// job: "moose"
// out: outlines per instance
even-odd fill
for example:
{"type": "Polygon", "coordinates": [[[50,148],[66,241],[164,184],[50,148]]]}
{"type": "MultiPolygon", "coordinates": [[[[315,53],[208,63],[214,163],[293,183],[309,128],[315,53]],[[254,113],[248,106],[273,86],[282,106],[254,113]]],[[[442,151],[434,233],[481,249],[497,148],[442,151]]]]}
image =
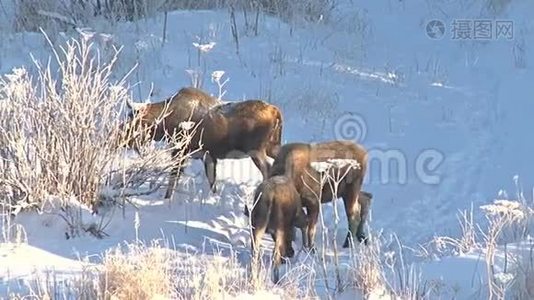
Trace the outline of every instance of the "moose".
{"type": "MultiPolygon", "coordinates": [[[[154,140],[161,139],[165,133],[172,134],[181,130],[180,124],[185,121],[191,121],[198,125],[187,148],[187,152],[198,150],[203,154],[205,171],[212,193],[216,192],[215,180],[217,160],[231,157],[236,158],[248,155],[260,171],[264,179],[268,178],[269,166],[267,157],[275,158],[281,146],[281,138],[283,122],[281,111],[278,107],[260,100],[254,99],[237,102],[223,103],[198,89],[192,88],[184,88],[174,97],[170,100],[168,105],[156,104],[129,105],[132,111],[130,118],[131,125],[126,125],[134,130],[140,125],[152,125],[155,129],[153,135],[154,140]],[[157,122],[166,106],[167,113],[165,118],[157,122]],[[143,121],[135,123],[135,119],[143,121]]],[[[164,198],[170,198],[177,179],[183,172],[183,167],[177,166],[171,170],[168,188],[164,198]]],[[[174,158],[180,151],[176,149],[171,153],[174,158]]]]}
{"type": "Polygon", "coordinates": [[[282,261],[282,257],[294,257],[294,251],[291,244],[294,239],[294,228],[300,228],[304,240],[306,236],[304,232],[307,225],[306,216],[302,208],[300,197],[291,179],[285,176],[274,176],[265,180],[259,184],[254,193],[254,198],[255,204],[251,213],[245,204],[245,215],[251,219],[252,233],[251,249],[253,260],[258,262],[259,254],[259,250],[263,235],[267,232],[270,234],[275,244],[273,253],[274,281],[278,283],[279,277],[279,272],[278,268],[282,261]]]}
{"type": "Polygon", "coordinates": [[[270,177],[284,175],[291,179],[301,198],[302,205],[307,209],[307,227],[306,234],[307,248],[313,250],[320,204],[332,201],[335,196],[343,198],[349,229],[343,247],[348,248],[351,240],[367,243],[367,238],[364,232],[364,226],[370,209],[372,194],[365,192],[361,193],[362,186],[368,163],[368,154],[364,146],[348,141],[328,141],[314,144],[302,143],[290,143],[282,146],[277,157],[271,166],[270,177]],[[348,164],[333,164],[327,172],[346,175],[338,181],[337,196],[333,194],[332,185],[324,182],[322,172],[311,165],[315,162],[327,162],[334,159],[340,161],[357,162],[358,166],[348,164]]]}
{"type": "MultiPolygon", "coordinates": [[[[254,198],[255,204],[251,212],[245,203],[244,213],[246,217],[250,218],[252,230],[251,249],[252,256],[254,261],[258,261],[259,255],[259,250],[263,235],[268,232],[275,244],[273,254],[273,270],[274,276],[273,281],[278,282],[279,278],[279,272],[278,268],[282,262],[282,257],[290,258],[294,256],[295,252],[291,244],[295,238],[295,229],[299,228],[301,232],[303,246],[307,247],[307,216],[303,209],[300,194],[298,193],[292,180],[286,176],[277,175],[269,178],[261,183],[256,189],[254,193],[254,198]]],[[[373,196],[371,193],[361,190],[359,196],[359,201],[369,206],[373,196]]]]}
{"type": "Polygon", "coordinates": [[[142,134],[148,134],[150,139],[156,141],[168,140],[166,138],[177,133],[180,129],[180,123],[188,121],[197,122],[210,108],[223,103],[215,97],[211,96],[200,89],[192,87],[184,87],[172,96],[160,102],[148,103],[138,103],[127,101],[127,105],[130,110],[126,123],[121,124],[121,128],[126,131],[128,138],[125,143],[128,147],[133,148],[137,151],[137,143],[147,138],[142,134]]]}

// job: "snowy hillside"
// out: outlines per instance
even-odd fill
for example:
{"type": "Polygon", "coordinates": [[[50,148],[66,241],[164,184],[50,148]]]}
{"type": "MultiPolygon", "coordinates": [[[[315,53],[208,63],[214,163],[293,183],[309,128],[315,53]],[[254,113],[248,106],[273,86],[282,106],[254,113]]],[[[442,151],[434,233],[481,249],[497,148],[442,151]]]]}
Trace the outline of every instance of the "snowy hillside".
{"type": "MultiPolygon", "coordinates": [[[[224,99],[228,101],[256,98],[263,99],[280,107],[284,115],[283,142],[317,142],[335,139],[348,139],[364,144],[372,157],[363,190],[374,193],[369,229],[386,237],[393,234],[407,247],[414,249],[437,236],[462,236],[457,213],[474,207],[475,221],[485,228],[486,220],[479,206],[492,203],[496,199],[523,200],[531,205],[534,200],[534,155],[534,141],[529,136],[534,105],[534,66],[534,3],[528,0],[511,1],[497,12],[488,9],[488,1],[389,1],[340,1],[328,22],[301,24],[286,23],[272,16],[260,15],[256,36],[251,27],[252,15],[246,22],[241,11],[235,17],[239,35],[237,44],[232,32],[232,18],[227,10],[177,10],[168,13],[165,40],[163,34],[164,14],[134,22],[119,22],[112,26],[97,22],[82,30],[107,59],[114,47],[122,47],[114,76],[119,79],[137,64],[129,79],[135,101],[160,101],[192,83],[190,74],[201,72],[202,88],[215,95],[221,91],[210,75],[215,71],[224,71],[224,99]],[[475,39],[475,26],[460,39],[457,20],[491,20],[491,37],[475,39]],[[444,25],[444,32],[426,25],[437,19],[444,25]],[[210,44],[213,48],[202,52],[195,46],[210,44]],[[511,33],[502,26],[513,24],[511,33]]],[[[99,264],[104,252],[124,242],[164,239],[181,255],[192,254],[228,257],[236,253],[238,266],[244,269],[249,260],[250,237],[243,208],[262,176],[249,158],[224,160],[218,168],[217,180],[223,188],[219,194],[210,194],[200,161],[193,161],[186,171],[187,177],[196,179],[193,184],[185,178],[180,184],[188,193],[176,193],[172,202],[163,200],[164,188],[150,195],[131,197],[124,210],[119,209],[104,219],[110,220],[103,239],[87,236],[65,239],[63,219],[53,215],[22,211],[13,220],[23,228],[24,245],[0,244],[0,294],[23,289],[20,283],[36,274],[33,270],[54,269],[60,278],[81,272],[84,263],[99,264]]],[[[0,74],[10,74],[14,68],[25,67],[35,72],[32,57],[45,63],[52,52],[42,33],[11,31],[5,21],[0,28],[0,74]]],[[[468,283],[479,271],[481,282],[485,280],[484,264],[476,251],[457,258],[451,257],[421,265],[425,279],[441,279],[447,284],[460,286],[458,298],[487,297],[480,285],[468,283]],[[471,277],[462,281],[458,273],[471,277]]],[[[322,299],[333,287],[326,287],[318,262],[300,252],[291,264],[303,268],[310,266],[317,274],[302,279],[300,286],[312,281],[322,299]]],[[[340,218],[336,242],[341,246],[347,227],[343,205],[340,200],[336,204],[340,218]]],[[[334,225],[334,203],[322,206],[325,222],[331,230],[334,225]]],[[[81,38],[80,32],[72,31],[50,35],[55,43],[63,44],[67,37],[81,38]]],[[[343,273],[354,259],[349,249],[340,249],[343,273]]],[[[328,263],[327,277],[334,283],[334,267],[328,263]]],[[[393,240],[382,251],[400,251],[393,240]]],[[[98,222],[99,218],[84,211],[84,219],[98,222]]],[[[350,288],[338,298],[354,299],[350,288]]],[[[272,242],[265,238],[266,249],[271,249],[272,242]]],[[[455,294],[444,287],[443,296],[455,294]]],[[[334,254],[329,249],[327,255],[331,261],[334,254]]],[[[3,11],[9,16],[10,8],[6,6],[3,11]]],[[[421,261],[407,254],[413,262],[421,261]]],[[[300,247],[300,236],[295,243],[300,247]]]]}

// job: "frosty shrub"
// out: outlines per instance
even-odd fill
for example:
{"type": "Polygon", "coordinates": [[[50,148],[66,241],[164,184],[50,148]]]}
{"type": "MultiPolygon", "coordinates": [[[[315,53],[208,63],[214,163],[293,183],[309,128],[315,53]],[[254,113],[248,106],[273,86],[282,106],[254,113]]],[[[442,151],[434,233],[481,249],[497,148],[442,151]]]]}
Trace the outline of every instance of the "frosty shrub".
{"type": "Polygon", "coordinates": [[[484,213],[488,222],[487,229],[482,232],[485,244],[485,258],[488,281],[488,294],[490,299],[503,299],[509,287],[510,281],[507,274],[496,273],[496,262],[498,241],[503,231],[508,227],[514,224],[520,223],[531,215],[530,209],[524,207],[520,202],[507,200],[496,200],[491,204],[484,205],[480,207],[484,213]]]}
{"type": "Polygon", "coordinates": [[[75,26],[80,27],[88,26],[93,21],[101,17],[113,22],[120,21],[134,21],[141,18],[154,16],[156,13],[165,9],[165,0],[83,0],[73,1],[51,0],[14,0],[15,12],[15,17],[13,21],[15,31],[39,31],[40,28],[44,28],[48,32],[67,31],[75,26]]]}
{"type": "MultiPolygon", "coordinates": [[[[0,77],[0,154],[2,158],[0,165],[0,207],[15,214],[22,209],[33,208],[48,212],[59,213],[69,226],[69,236],[76,236],[82,229],[100,237],[102,227],[93,225],[83,225],[82,217],[85,210],[96,212],[102,203],[114,202],[115,198],[152,193],[161,187],[162,181],[174,166],[182,164],[192,153],[184,152],[194,133],[194,128],[182,131],[175,136],[169,137],[168,147],[158,148],[149,140],[151,136],[141,132],[141,136],[149,137],[147,141],[134,140],[141,143],[137,148],[140,155],[133,159],[125,159],[123,150],[127,142],[126,135],[130,133],[122,123],[120,116],[129,96],[125,78],[113,81],[112,70],[120,52],[116,51],[109,61],[101,61],[99,53],[87,39],[69,41],[54,54],[57,71],[49,64],[45,66],[35,61],[37,70],[34,78],[25,68],[16,69],[10,74],[0,77]],[[170,153],[178,149],[172,159],[170,153]]],[[[142,128],[149,131],[151,127],[142,128]]]]}
{"type": "Polygon", "coordinates": [[[44,66],[36,62],[37,70],[35,78],[24,68],[14,69],[13,73],[0,77],[0,153],[2,160],[0,167],[0,191],[2,195],[2,203],[14,206],[42,205],[50,194],[65,199],[73,198],[86,205],[95,206],[104,178],[103,173],[120,144],[122,138],[119,123],[120,108],[128,96],[123,80],[112,82],[110,78],[116,55],[110,62],[101,62],[88,42],[72,40],[54,54],[59,68],[56,74],[50,65],[44,66]]]}
{"type": "Polygon", "coordinates": [[[103,179],[102,173],[119,144],[121,133],[119,129],[119,107],[124,103],[128,95],[123,81],[111,82],[111,72],[116,56],[110,62],[101,62],[97,54],[93,54],[90,43],[73,40],[67,43],[55,56],[59,68],[57,73],[52,71],[52,67],[35,62],[38,70],[34,79],[25,68],[15,69],[12,74],[6,75],[0,79],[0,141],[2,160],[0,167],[0,189],[4,195],[3,199],[8,199],[12,203],[41,204],[48,195],[55,195],[67,198],[73,196],[81,202],[90,205],[94,205],[103,179]]]}
{"type": "Polygon", "coordinates": [[[269,15],[279,17],[286,21],[299,19],[303,19],[307,21],[314,22],[327,19],[337,4],[336,0],[247,0],[170,0],[165,3],[164,10],[189,9],[221,9],[233,6],[235,9],[253,11],[261,11],[269,15]]]}
{"type": "Polygon", "coordinates": [[[40,26],[52,29],[51,27],[57,27],[54,29],[59,29],[64,30],[66,24],[55,23],[50,17],[46,16],[44,12],[58,12],[61,10],[59,1],[55,0],[14,0],[15,14],[13,24],[15,31],[38,31],[40,26]]]}

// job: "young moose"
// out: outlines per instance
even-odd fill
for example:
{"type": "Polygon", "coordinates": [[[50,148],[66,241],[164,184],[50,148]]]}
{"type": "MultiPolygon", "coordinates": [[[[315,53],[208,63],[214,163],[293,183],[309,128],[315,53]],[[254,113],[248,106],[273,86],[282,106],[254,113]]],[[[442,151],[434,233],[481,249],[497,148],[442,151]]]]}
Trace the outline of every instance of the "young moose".
{"type": "MultiPolygon", "coordinates": [[[[259,257],[259,250],[263,235],[266,231],[270,233],[275,245],[273,253],[274,277],[274,281],[278,283],[279,277],[279,272],[278,267],[283,262],[281,257],[293,257],[295,253],[292,246],[292,242],[295,237],[295,227],[300,228],[304,246],[307,246],[307,218],[302,209],[300,197],[294,185],[290,179],[284,176],[274,176],[261,183],[255,191],[255,195],[254,200],[257,201],[255,205],[251,216],[248,208],[245,204],[245,209],[244,213],[247,217],[251,217],[252,233],[251,245],[253,261],[258,261],[259,257]]],[[[359,200],[368,207],[372,198],[372,194],[364,191],[360,191],[359,200]]]]}
{"type": "MultiPolygon", "coordinates": [[[[278,268],[282,261],[282,257],[291,257],[295,254],[291,244],[294,239],[294,227],[301,228],[303,239],[307,238],[304,233],[307,223],[306,216],[303,212],[299,195],[294,185],[290,179],[284,176],[274,176],[262,182],[256,189],[254,195],[255,204],[250,214],[252,229],[252,238],[251,245],[253,261],[257,262],[259,258],[259,250],[262,238],[266,231],[270,234],[275,244],[273,254],[274,278],[274,282],[278,282],[279,278],[279,272],[278,268]]],[[[245,215],[249,217],[249,211],[247,206],[245,206],[245,215]]]]}

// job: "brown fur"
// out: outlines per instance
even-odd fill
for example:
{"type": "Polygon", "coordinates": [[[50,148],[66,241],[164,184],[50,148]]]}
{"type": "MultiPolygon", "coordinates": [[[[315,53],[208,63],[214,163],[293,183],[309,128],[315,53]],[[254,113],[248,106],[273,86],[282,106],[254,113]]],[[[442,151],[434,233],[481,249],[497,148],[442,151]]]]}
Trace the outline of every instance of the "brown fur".
{"type": "MultiPolygon", "coordinates": [[[[292,179],[298,192],[301,196],[302,204],[307,208],[308,222],[307,236],[308,248],[313,248],[316,227],[319,211],[318,195],[321,195],[321,203],[331,202],[333,197],[331,189],[327,182],[321,191],[320,173],[311,167],[311,162],[319,162],[334,158],[341,159],[352,159],[357,161],[362,169],[353,169],[349,171],[338,187],[338,197],[343,198],[349,229],[343,248],[349,247],[349,236],[360,241],[367,240],[364,231],[364,225],[367,218],[371,197],[359,197],[368,162],[368,153],[361,145],[346,141],[332,141],[315,144],[297,143],[287,144],[281,147],[280,151],[271,168],[270,176],[285,175],[292,179]]],[[[347,167],[343,167],[340,174],[344,174],[347,167]]]]}
{"type": "MultiPolygon", "coordinates": [[[[282,256],[291,257],[295,254],[291,244],[294,239],[294,227],[301,228],[305,239],[304,230],[307,224],[306,217],[301,205],[300,197],[292,181],[288,178],[284,176],[274,176],[262,182],[256,189],[254,195],[255,204],[250,215],[252,228],[252,239],[251,246],[253,259],[257,261],[259,254],[258,250],[261,244],[262,238],[265,232],[270,233],[275,245],[273,253],[274,277],[275,282],[279,281],[278,267],[282,262],[282,256]]],[[[245,205],[245,215],[249,215],[248,209],[245,205]]]]}
{"type": "MultiPolygon", "coordinates": [[[[143,104],[140,109],[134,109],[130,103],[127,104],[131,110],[128,121],[121,125],[121,128],[128,129],[132,131],[138,130],[138,126],[144,127],[147,126],[152,128],[148,132],[151,136],[151,140],[160,141],[167,135],[173,135],[179,128],[180,123],[187,121],[197,122],[210,108],[221,103],[217,98],[211,96],[199,89],[192,87],[184,87],[174,95],[160,102],[143,104]],[[156,123],[159,118],[162,122],[156,123]]],[[[127,145],[135,148],[135,142],[143,137],[134,137],[127,140],[127,145]]]]}
{"type": "MultiPolygon", "coordinates": [[[[197,128],[189,147],[189,151],[197,150],[201,143],[204,156],[204,164],[211,190],[215,193],[215,177],[217,160],[237,156],[249,155],[266,179],[268,174],[269,166],[266,159],[268,155],[274,159],[280,149],[282,126],[282,115],[279,109],[275,106],[259,100],[250,100],[220,104],[220,101],[199,89],[188,87],[182,89],[174,96],[161,103],[147,104],[134,112],[138,117],[136,123],[132,125],[132,118],[123,128],[137,129],[139,125],[156,125],[151,132],[153,140],[160,140],[164,137],[165,133],[172,134],[178,130],[181,122],[190,121],[197,123],[197,128]],[[155,124],[164,112],[167,103],[167,115],[159,124],[155,124]]],[[[165,197],[170,198],[177,178],[182,173],[182,169],[173,169],[165,197]]],[[[135,139],[131,139],[128,144],[133,145],[135,139]]],[[[179,151],[175,151],[174,156],[179,151]]]]}
{"type": "MultiPolygon", "coordinates": [[[[212,191],[216,192],[215,185],[217,159],[242,157],[246,154],[250,157],[261,172],[264,179],[268,178],[269,166],[266,157],[276,154],[280,146],[282,122],[282,116],[280,110],[275,106],[260,100],[246,100],[239,102],[232,102],[213,107],[200,119],[197,129],[190,144],[190,151],[197,149],[200,141],[202,145],[202,150],[204,157],[205,171],[212,191]]],[[[171,196],[177,173],[181,173],[181,170],[173,170],[169,187],[166,194],[166,199],[171,196]]]]}

